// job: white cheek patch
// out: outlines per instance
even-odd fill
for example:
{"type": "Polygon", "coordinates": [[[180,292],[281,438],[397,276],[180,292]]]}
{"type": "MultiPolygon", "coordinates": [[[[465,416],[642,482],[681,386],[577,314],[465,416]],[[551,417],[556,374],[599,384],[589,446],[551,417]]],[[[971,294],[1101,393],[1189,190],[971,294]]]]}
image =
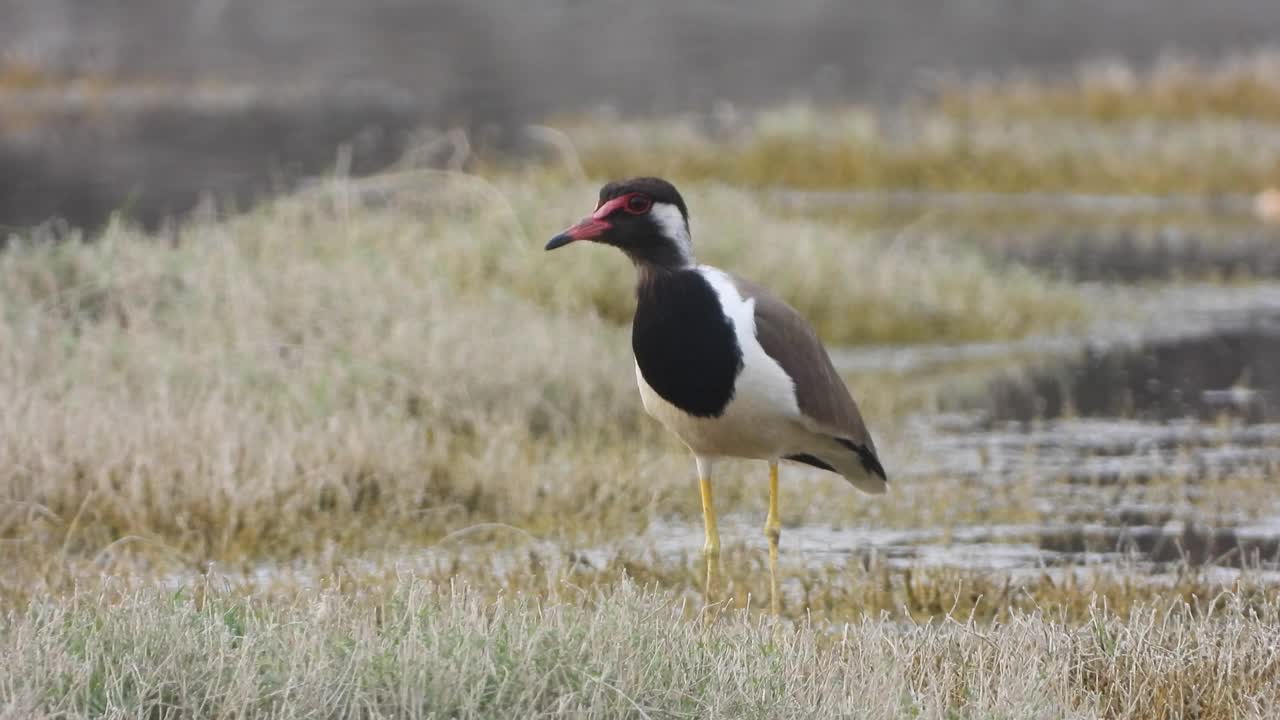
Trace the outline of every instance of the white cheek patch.
{"type": "Polygon", "coordinates": [[[691,263],[693,262],[692,246],[688,227],[683,216],[678,207],[671,203],[655,202],[652,206],[649,214],[665,236],[673,240],[684,258],[691,263]]]}

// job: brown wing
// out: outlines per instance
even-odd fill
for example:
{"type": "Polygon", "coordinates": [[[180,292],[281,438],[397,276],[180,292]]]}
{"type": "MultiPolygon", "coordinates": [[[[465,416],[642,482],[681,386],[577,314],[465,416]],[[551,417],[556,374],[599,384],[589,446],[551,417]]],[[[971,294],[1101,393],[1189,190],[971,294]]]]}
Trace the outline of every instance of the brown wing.
{"type": "Polygon", "coordinates": [[[874,443],[865,426],[857,406],[810,323],[796,310],[761,286],[734,276],[734,283],[743,297],[754,299],[756,336],[766,353],[776,361],[793,380],[800,411],[824,432],[862,447],[875,457],[874,443]]]}

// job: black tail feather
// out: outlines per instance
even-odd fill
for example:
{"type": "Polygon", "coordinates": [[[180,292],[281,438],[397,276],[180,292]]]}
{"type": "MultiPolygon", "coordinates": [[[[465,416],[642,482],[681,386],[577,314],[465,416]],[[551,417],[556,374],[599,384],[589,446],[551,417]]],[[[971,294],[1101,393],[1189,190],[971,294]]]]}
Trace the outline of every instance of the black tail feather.
{"type": "Polygon", "coordinates": [[[838,473],[836,469],[827,463],[812,455],[808,454],[785,455],[785,459],[810,465],[829,472],[838,473]]]}
{"type": "Polygon", "coordinates": [[[858,444],[845,438],[837,437],[834,438],[837,442],[858,454],[863,467],[868,473],[879,477],[886,482],[889,482],[886,473],[875,452],[865,445],[858,444]]]}

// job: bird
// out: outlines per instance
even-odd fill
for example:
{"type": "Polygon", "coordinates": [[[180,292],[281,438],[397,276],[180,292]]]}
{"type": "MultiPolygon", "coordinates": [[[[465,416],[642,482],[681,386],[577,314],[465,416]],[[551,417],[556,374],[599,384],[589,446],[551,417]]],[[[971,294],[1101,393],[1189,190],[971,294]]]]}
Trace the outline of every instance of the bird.
{"type": "Polygon", "coordinates": [[[767,461],[769,472],[769,504],[764,529],[769,546],[771,609],[776,615],[781,607],[776,568],[782,526],[779,515],[778,463],[788,461],[839,474],[860,491],[878,495],[887,491],[888,477],[858,407],[812,325],[796,309],[760,285],[694,259],[687,205],[673,184],[658,177],[636,177],[606,183],[600,190],[595,211],[555,236],[544,246],[548,252],[580,241],[613,246],[630,258],[636,269],[636,299],[631,336],[637,382],[644,410],[687,446],[694,458],[701,496],[704,524],[705,592],[711,596],[719,583],[720,540],[712,493],[714,463],[726,457],[767,461]]]}

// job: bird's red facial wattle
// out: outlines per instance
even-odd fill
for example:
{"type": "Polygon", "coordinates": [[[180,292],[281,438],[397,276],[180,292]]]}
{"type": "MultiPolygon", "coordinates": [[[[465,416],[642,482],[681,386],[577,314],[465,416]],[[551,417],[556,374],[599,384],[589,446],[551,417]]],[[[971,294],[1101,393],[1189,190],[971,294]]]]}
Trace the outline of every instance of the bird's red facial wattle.
{"type": "Polygon", "coordinates": [[[630,214],[642,214],[648,211],[652,203],[649,198],[639,193],[629,193],[601,203],[591,216],[584,218],[550,240],[546,246],[545,250],[552,250],[578,240],[598,240],[614,226],[606,219],[618,210],[622,210],[630,214]]]}

